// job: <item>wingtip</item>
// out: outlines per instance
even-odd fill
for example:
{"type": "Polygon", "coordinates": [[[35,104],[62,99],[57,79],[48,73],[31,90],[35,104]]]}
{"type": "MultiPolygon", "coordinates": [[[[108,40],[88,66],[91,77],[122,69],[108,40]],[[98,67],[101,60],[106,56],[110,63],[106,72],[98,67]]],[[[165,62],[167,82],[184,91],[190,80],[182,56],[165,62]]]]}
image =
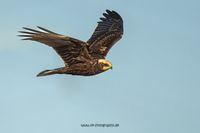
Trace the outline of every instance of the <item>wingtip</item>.
{"type": "Polygon", "coordinates": [[[40,26],[35,26],[39,29],[44,29],[40,26]]]}
{"type": "Polygon", "coordinates": [[[30,28],[24,27],[21,28],[27,30],[30,28]]]}
{"type": "Polygon", "coordinates": [[[106,9],[106,12],[112,12],[108,9],[106,9]]]}

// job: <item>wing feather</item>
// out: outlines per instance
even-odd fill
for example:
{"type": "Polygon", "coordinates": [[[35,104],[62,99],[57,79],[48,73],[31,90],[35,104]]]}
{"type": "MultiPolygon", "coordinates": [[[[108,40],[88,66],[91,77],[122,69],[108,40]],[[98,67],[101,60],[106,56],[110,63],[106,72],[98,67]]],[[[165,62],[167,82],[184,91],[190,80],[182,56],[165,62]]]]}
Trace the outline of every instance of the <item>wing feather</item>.
{"type": "Polygon", "coordinates": [[[19,36],[24,37],[23,40],[31,40],[43,43],[53,48],[60,56],[64,61],[65,63],[65,65],[70,66],[78,62],[78,61],[74,59],[80,56],[86,54],[81,52],[83,52],[82,50],[85,46],[86,48],[87,43],[74,38],[73,38],[59,34],[44,28],[38,26],[38,27],[40,30],[41,31],[29,28],[23,27],[24,31],[18,31],[23,34],[19,35],[19,36]]]}
{"type": "Polygon", "coordinates": [[[99,21],[97,26],[94,32],[91,37],[87,42],[89,43],[90,47],[89,46],[89,51],[92,55],[97,57],[100,58],[105,58],[105,57],[110,49],[114,44],[116,42],[122,37],[123,33],[123,22],[122,18],[118,13],[114,11],[106,10],[106,13],[103,13],[103,17],[100,18],[101,21],[99,21]]]}

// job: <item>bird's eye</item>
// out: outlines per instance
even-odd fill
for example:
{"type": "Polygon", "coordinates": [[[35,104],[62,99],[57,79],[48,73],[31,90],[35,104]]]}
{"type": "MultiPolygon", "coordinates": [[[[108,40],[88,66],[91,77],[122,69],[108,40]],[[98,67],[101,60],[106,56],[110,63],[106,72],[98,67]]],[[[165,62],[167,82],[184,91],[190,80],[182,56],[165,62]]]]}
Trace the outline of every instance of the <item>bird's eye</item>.
{"type": "Polygon", "coordinates": [[[105,67],[109,67],[109,65],[108,64],[104,64],[105,67]]]}

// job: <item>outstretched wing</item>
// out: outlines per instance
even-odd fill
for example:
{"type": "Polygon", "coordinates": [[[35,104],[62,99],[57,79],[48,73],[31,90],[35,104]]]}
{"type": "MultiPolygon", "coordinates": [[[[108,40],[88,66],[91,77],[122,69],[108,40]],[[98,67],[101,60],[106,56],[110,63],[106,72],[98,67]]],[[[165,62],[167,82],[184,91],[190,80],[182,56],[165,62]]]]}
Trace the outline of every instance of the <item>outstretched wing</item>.
{"type": "Polygon", "coordinates": [[[85,54],[83,50],[84,48],[85,46],[86,48],[87,43],[67,36],[61,35],[46,29],[38,26],[38,28],[41,30],[36,30],[29,28],[23,27],[24,31],[19,31],[19,32],[24,34],[18,36],[24,37],[26,37],[21,40],[31,40],[43,43],[53,48],[61,57],[64,61],[66,66],[69,66],[76,63],[82,61],[80,60],[76,60],[76,58],[80,56],[85,54]]]}
{"type": "Polygon", "coordinates": [[[88,42],[90,46],[89,49],[90,54],[91,54],[96,57],[101,58],[105,58],[105,57],[112,46],[122,37],[123,33],[123,21],[121,17],[118,13],[114,11],[106,10],[106,13],[103,13],[104,18],[100,18],[101,20],[98,24],[94,32],[91,37],[87,42],[88,42]]]}

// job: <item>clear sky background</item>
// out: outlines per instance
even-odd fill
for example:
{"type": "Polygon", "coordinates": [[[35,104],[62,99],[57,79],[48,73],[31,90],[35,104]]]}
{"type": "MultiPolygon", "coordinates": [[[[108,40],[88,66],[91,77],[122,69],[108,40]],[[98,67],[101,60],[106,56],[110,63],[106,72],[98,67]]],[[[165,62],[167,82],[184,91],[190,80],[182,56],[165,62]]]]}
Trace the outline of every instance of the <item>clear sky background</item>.
{"type": "Polygon", "coordinates": [[[103,0],[99,1],[89,0],[36,0],[32,1],[24,0],[0,0],[0,7],[0,75],[0,133],[71,133],[120,133],[124,132],[129,133],[200,133],[200,111],[200,34],[200,0],[125,0],[121,1],[111,0],[103,0]],[[115,10],[120,13],[124,20],[124,36],[111,50],[107,58],[113,63],[113,69],[93,77],[85,77],[66,75],[56,75],[39,78],[35,76],[42,70],[55,68],[63,66],[63,62],[52,49],[39,43],[28,41],[22,41],[16,36],[18,31],[24,26],[35,28],[35,26],[41,26],[62,34],[69,35],[86,41],[92,33],[98,21],[102,14],[107,9],[115,10]],[[79,125],[84,124],[97,124],[107,124],[111,123],[121,125],[118,127],[110,128],[92,127],[84,128],[79,125]]]}

